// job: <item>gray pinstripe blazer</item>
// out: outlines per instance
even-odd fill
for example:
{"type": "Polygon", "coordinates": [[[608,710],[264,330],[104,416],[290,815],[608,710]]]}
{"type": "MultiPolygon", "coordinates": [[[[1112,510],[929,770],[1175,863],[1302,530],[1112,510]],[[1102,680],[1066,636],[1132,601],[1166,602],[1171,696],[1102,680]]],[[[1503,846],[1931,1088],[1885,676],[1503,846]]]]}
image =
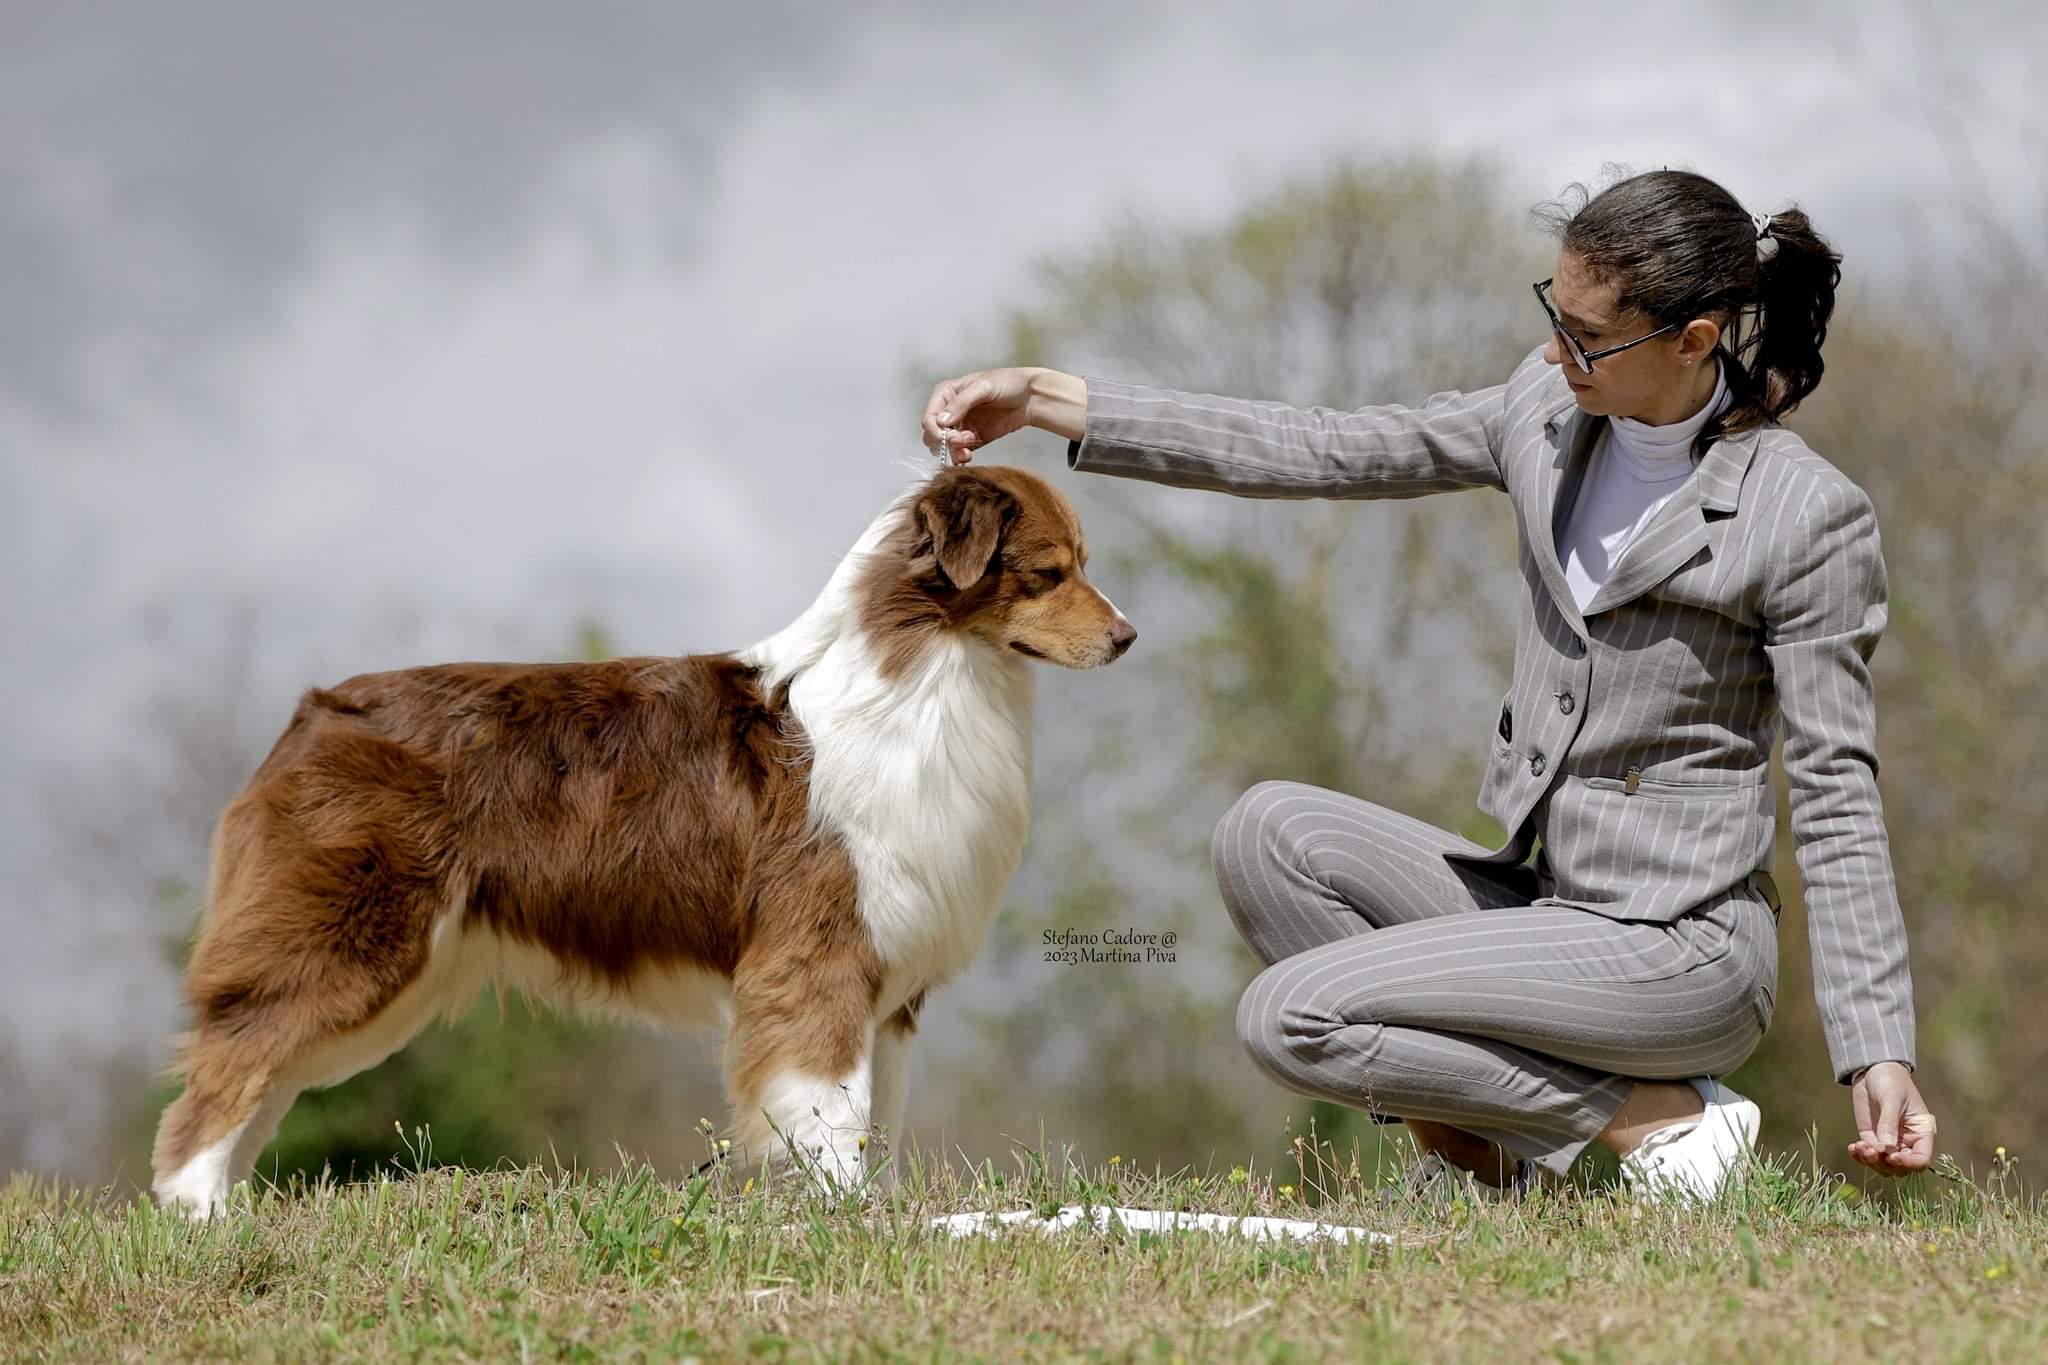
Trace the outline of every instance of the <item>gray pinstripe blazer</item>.
{"type": "Polygon", "coordinates": [[[1086,435],[1068,447],[1071,467],[1259,498],[1402,498],[1482,486],[1507,492],[1517,513],[1521,586],[1512,684],[1502,701],[1477,804],[1512,833],[1473,862],[1520,863],[1539,839],[1556,886],[1545,900],[1624,919],[1667,921],[1718,897],[1759,894],[1773,853],[1777,816],[1769,753],[1782,714],[1798,866],[1804,880],[1817,1002],[1837,1080],[1881,1059],[1914,1064],[1915,1027],[1907,949],[1876,778],[1874,693],[1867,663],[1887,621],[1887,584],[1873,505],[1861,487],[1777,424],[1714,442],[1689,478],[1630,545],[1582,615],[1554,548],[1604,418],[1586,415],[1537,347],[1502,385],[1434,394],[1419,408],[1379,404],[1347,412],[1188,392],[1087,376],[1086,435]]]}

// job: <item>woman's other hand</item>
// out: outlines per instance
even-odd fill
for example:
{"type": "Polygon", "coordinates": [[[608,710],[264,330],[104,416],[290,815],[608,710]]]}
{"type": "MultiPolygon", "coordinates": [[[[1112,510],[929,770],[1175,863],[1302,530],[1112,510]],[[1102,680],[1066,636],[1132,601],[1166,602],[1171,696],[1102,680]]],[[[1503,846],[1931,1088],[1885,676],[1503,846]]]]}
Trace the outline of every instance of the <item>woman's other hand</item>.
{"type": "Polygon", "coordinates": [[[1888,1175],[1901,1176],[1926,1168],[1933,1158],[1936,1122],[1917,1089],[1911,1072],[1900,1062],[1886,1061],[1870,1065],[1853,1083],[1852,1102],[1859,1139],[1847,1145],[1849,1154],[1863,1164],[1888,1175]]]}

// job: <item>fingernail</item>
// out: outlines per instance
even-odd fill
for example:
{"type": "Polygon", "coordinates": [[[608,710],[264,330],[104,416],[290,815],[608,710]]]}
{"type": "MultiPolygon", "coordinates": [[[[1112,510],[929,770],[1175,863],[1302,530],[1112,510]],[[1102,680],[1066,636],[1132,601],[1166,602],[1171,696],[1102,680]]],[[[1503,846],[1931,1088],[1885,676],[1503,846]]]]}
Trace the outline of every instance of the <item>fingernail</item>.
{"type": "Polygon", "coordinates": [[[943,422],[950,421],[951,417],[951,410],[947,410],[939,412],[939,420],[943,422]]]}

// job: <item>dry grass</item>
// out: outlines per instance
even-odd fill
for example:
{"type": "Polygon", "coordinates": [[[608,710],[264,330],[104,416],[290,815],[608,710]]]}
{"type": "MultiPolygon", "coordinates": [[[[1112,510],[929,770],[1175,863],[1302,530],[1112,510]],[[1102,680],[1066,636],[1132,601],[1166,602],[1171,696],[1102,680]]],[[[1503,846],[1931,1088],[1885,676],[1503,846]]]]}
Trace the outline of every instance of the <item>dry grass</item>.
{"type": "Polygon", "coordinates": [[[2048,1315],[2041,1314],[2044,1209],[2008,1189],[2008,1167],[1977,1183],[1950,1165],[1875,1201],[1819,1172],[1773,1159],[1738,1196],[1707,1212],[1637,1208],[1599,1189],[1548,1189],[1526,1205],[1381,1206],[1374,1188],[1343,1170],[1137,1175],[1121,1163],[1083,1169],[1060,1154],[1020,1149],[1008,1173],[913,1157],[897,1194],[833,1202],[737,1182],[727,1172],[670,1182],[641,1165],[616,1174],[435,1168],[358,1185],[252,1190],[226,1218],[198,1226],[137,1201],[17,1179],[0,1194],[0,1344],[8,1353],[64,1359],[1031,1359],[1861,1360],[2035,1360],[2048,1358],[2048,1315]],[[1261,1246],[1230,1237],[1018,1233],[952,1241],[926,1227],[939,1214],[1085,1202],[1320,1217],[1394,1231],[1397,1245],[1261,1246]]]}

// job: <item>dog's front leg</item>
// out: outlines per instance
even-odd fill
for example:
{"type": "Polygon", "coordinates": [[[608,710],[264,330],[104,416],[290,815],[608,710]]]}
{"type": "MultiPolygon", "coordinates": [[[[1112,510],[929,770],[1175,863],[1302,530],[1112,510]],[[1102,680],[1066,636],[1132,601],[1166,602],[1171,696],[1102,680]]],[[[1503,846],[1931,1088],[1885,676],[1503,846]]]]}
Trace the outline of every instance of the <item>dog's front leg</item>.
{"type": "Polygon", "coordinates": [[[873,1124],[881,1139],[870,1139],[870,1154],[878,1159],[886,1154],[888,1163],[881,1178],[885,1188],[895,1190],[906,1158],[904,1121],[907,1104],[909,1055],[914,1034],[913,1016],[908,1008],[901,1009],[876,1027],[873,1061],[873,1124]]]}
{"type": "Polygon", "coordinates": [[[771,1124],[768,1152],[774,1161],[794,1158],[824,1193],[850,1191],[862,1184],[865,1174],[865,1147],[871,1120],[871,1052],[838,1077],[823,1077],[790,1070],[771,1077],[765,1085],[759,1106],[765,1120],[771,1124]]]}
{"type": "Polygon", "coordinates": [[[875,1029],[870,1014],[873,994],[864,981],[846,982],[847,990],[821,990],[814,977],[798,995],[773,978],[753,982],[736,979],[734,1024],[727,1040],[726,1079],[734,1110],[735,1136],[747,1159],[773,1165],[794,1161],[825,1191],[848,1191],[864,1182],[866,1141],[873,1115],[875,1029]]]}

